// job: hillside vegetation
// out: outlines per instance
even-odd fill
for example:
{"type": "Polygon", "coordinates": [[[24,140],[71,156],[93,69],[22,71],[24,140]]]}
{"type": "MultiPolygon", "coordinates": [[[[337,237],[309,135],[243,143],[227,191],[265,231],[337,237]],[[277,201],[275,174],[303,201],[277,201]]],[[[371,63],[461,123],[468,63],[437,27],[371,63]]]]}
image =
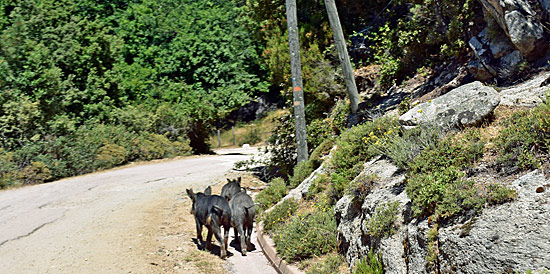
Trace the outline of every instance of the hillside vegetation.
{"type": "Polygon", "coordinates": [[[88,1],[73,0],[53,1],[32,0],[9,1],[0,2],[0,187],[42,182],[85,173],[138,160],[148,160],[209,151],[208,138],[213,122],[224,117],[231,111],[248,102],[256,95],[267,91],[267,84],[259,60],[259,43],[252,39],[242,23],[246,19],[239,15],[242,9],[233,1],[88,1]]]}
{"type": "MultiPolygon", "coordinates": [[[[378,156],[384,156],[405,173],[405,192],[411,200],[412,216],[420,220],[428,218],[432,235],[427,259],[428,263],[427,269],[435,270],[438,258],[436,245],[438,226],[446,225],[463,216],[477,216],[483,208],[516,199],[516,191],[506,186],[507,176],[547,166],[550,159],[550,142],[548,113],[550,109],[550,101],[534,109],[518,109],[498,108],[493,118],[476,127],[445,133],[435,128],[420,128],[408,131],[399,128],[395,116],[389,116],[355,126],[336,137],[328,137],[312,156],[310,161],[297,165],[293,171],[293,175],[286,180],[279,178],[273,179],[267,188],[256,196],[256,201],[263,211],[277,205],[261,215],[265,230],[270,233],[282,258],[291,263],[296,262],[309,273],[318,273],[325,268],[324,273],[347,273],[348,269],[342,258],[338,259],[340,246],[335,237],[338,233],[334,215],[334,206],[345,195],[351,195],[354,204],[361,204],[380,181],[376,176],[360,177],[365,163],[378,156]],[[315,177],[307,190],[306,199],[298,200],[291,198],[277,204],[286,194],[309,176],[321,163],[320,158],[328,159],[323,163],[325,171],[315,177]],[[502,178],[500,183],[471,178],[467,174],[480,165],[488,166],[492,173],[497,174],[502,178]],[[308,238],[308,244],[298,240],[308,238]],[[336,147],[331,151],[332,143],[336,147]]],[[[365,227],[368,231],[367,239],[382,239],[396,234],[399,203],[380,204],[365,227]]],[[[380,255],[371,254],[350,268],[356,273],[382,273],[384,267],[380,255]]]]}

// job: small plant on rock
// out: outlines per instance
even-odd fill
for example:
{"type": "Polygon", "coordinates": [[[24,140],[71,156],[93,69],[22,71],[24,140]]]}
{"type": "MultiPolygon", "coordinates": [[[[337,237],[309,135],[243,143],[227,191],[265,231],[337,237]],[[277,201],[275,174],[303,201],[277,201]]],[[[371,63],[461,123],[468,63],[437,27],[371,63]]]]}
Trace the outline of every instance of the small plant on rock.
{"type": "Polygon", "coordinates": [[[378,205],[376,208],[376,211],[373,215],[369,220],[367,225],[368,229],[368,234],[374,237],[382,238],[383,237],[387,237],[393,235],[396,231],[396,223],[399,206],[399,202],[395,201],[396,202],[390,202],[378,205]]]}

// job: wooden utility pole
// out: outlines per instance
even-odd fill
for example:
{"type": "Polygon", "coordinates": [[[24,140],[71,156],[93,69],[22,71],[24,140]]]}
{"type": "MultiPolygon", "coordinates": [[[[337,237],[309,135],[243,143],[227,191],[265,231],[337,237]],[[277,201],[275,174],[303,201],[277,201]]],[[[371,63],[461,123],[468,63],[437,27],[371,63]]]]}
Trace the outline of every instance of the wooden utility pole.
{"type": "Polygon", "coordinates": [[[358,111],[359,97],[355,81],[353,72],[347,50],[342,29],[339,18],[335,2],[334,0],[325,0],[325,4],[327,11],[331,27],[333,32],[334,38],[340,61],[350,101],[352,114],[358,111]]]}
{"type": "Polygon", "coordinates": [[[302,76],[301,68],[300,51],[298,33],[296,0],[286,0],[287,23],[288,29],[291,66],[294,106],[294,112],[296,132],[298,162],[307,161],[308,159],[307,138],[305,118],[302,76]]]}

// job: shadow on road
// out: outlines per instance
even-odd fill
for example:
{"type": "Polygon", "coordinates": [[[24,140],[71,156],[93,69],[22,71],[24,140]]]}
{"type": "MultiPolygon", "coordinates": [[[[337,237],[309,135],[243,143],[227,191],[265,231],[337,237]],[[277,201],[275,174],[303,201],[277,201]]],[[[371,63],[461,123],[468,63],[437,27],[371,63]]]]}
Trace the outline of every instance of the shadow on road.
{"type": "MultiPolygon", "coordinates": [[[[192,238],[193,243],[196,245],[198,250],[208,251],[212,254],[218,256],[220,256],[221,250],[222,249],[218,246],[214,244],[213,243],[210,250],[207,250],[206,248],[206,244],[205,242],[203,247],[196,238],[192,238]]],[[[227,251],[227,258],[232,257],[233,255],[233,253],[228,250],[227,251]]]]}

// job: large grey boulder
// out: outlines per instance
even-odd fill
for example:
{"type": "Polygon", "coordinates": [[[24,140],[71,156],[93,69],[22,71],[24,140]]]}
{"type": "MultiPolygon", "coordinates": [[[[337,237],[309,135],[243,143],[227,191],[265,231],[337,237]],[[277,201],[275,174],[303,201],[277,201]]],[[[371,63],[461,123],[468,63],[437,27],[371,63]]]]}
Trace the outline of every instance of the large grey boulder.
{"type": "Polygon", "coordinates": [[[535,1],[532,2],[524,0],[480,0],[486,12],[495,20],[514,47],[522,53],[526,58],[531,59],[538,57],[542,52],[546,50],[546,38],[541,20],[544,18],[544,15],[536,13],[537,8],[531,5],[542,5],[535,1]]]}
{"type": "Polygon", "coordinates": [[[417,105],[399,118],[399,123],[406,128],[411,128],[420,125],[431,125],[440,127],[445,130],[465,126],[474,125],[482,120],[491,113],[500,102],[500,98],[496,90],[491,87],[485,86],[480,82],[477,81],[472,83],[461,86],[433,100],[417,105]]]}
{"type": "Polygon", "coordinates": [[[550,270],[550,183],[540,171],[534,171],[520,178],[512,184],[519,194],[516,201],[485,209],[481,215],[466,223],[462,223],[439,230],[440,267],[441,273],[516,273],[524,273],[528,271],[550,270]]]}
{"type": "Polygon", "coordinates": [[[515,86],[509,87],[503,89],[499,92],[501,96],[501,100],[500,104],[506,106],[513,106],[532,107],[536,106],[540,104],[546,100],[546,95],[550,93],[550,72],[545,72],[536,76],[529,80],[515,86]]]}

